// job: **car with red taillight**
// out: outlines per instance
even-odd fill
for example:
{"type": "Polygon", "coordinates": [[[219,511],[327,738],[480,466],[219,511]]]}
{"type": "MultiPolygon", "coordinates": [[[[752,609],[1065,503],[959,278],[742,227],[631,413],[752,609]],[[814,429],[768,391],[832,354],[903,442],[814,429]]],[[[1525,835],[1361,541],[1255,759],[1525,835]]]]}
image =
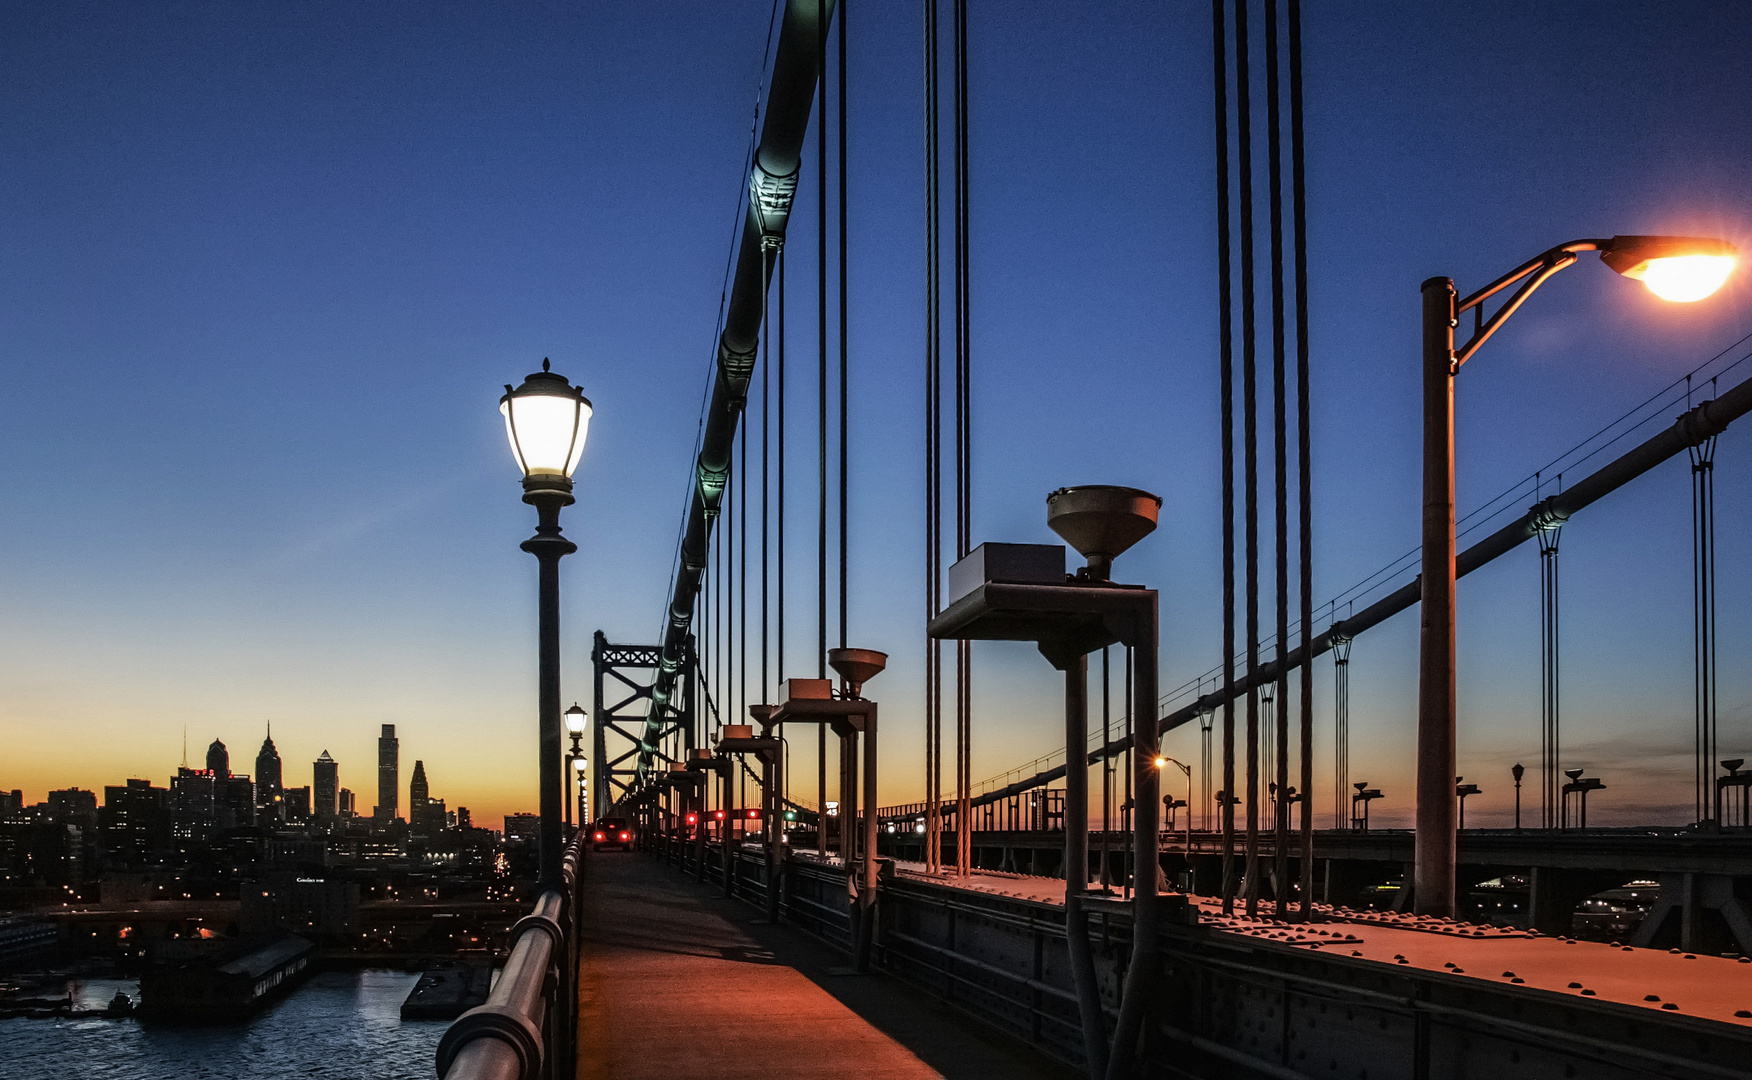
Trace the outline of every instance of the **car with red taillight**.
{"type": "Polygon", "coordinates": [[[600,851],[607,847],[628,851],[632,850],[634,835],[633,829],[627,819],[617,818],[604,818],[598,820],[591,828],[590,840],[595,850],[600,851]]]}

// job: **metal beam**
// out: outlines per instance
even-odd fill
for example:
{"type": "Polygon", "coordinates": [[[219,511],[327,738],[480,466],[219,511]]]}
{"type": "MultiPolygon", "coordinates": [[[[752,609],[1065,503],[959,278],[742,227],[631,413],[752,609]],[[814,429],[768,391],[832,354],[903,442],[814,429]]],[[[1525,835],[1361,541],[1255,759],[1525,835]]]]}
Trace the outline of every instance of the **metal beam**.
{"type": "MultiPolygon", "coordinates": [[[[717,374],[705,415],[694,481],[667,620],[662,659],[652,690],[653,705],[644,746],[656,745],[662,717],[681,675],[702,574],[707,564],[710,540],[730,468],[731,450],[756,362],[758,341],[777,250],[781,248],[800,169],[801,153],[820,73],[821,44],[833,14],[834,0],[787,0],[767,93],[760,141],[748,177],[747,210],[717,354],[717,374]]],[[[653,757],[647,748],[638,758],[638,784],[645,784],[653,757]]]]}
{"type": "MultiPolygon", "coordinates": [[[[1752,378],[1680,415],[1672,425],[1559,494],[1543,499],[1520,518],[1457,555],[1457,576],[1465,576],[1537,535],[1542,525],[1565,519],[1660,464],[1717,435],[1752,409],[1752,378]]],[[[1351,638],[1418,604],[1421,593],[1421,575],[1346,620],[1336,622],[1310,642],[1309,655],[1319,656],[1333,648],[1334,637],[1351,638]]],[[[973,806],[989,805],[1064,777],[1066,769],[1061,765],[973,799],[973,806]]],[[[1159,730],[1164,733],[1194,720],[1203,710],[1219,708],[1226,699],[1220,689],[1160,718],[1159,730]]],[[[1261,665],[1252,681],[1244,677],[1235,681],[1233,698],[1240,698],[1254,688],[1274,684],[1278,677],[1278,665],[1274,662],[1261,665]]],[[[1097,750],[1087,755],[1090,764],[1123,754],[1131,745],[1130,735],[1112,743],[1110,750],[1097,750]]],[[[1299,647],[1286,654],[1284,670],[1296,670],[1304,661],[1305,651],[1299,647]]]]}

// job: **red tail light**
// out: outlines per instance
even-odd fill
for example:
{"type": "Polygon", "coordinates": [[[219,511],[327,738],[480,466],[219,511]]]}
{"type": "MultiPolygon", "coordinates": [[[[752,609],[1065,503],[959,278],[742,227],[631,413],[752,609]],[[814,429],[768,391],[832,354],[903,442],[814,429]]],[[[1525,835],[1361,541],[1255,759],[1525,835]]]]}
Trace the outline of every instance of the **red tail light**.
{"type": "Polygon", "coordinates": [[[690,813],[686,815],[686,824],[691,825],[697,824],[698,820],[697,814],[690,813]]]}
{"type": "Polygon", "coordinates": [[[624,842],[630,840],[630,834],[626,832],[619,833],[620,840],[624,842]]]}
{"type": "Polygon", "coordinates": [[[605,835],[601,832],[595,832],[594,835],[594,840],[598,842],[605,840],[605,835]]]}

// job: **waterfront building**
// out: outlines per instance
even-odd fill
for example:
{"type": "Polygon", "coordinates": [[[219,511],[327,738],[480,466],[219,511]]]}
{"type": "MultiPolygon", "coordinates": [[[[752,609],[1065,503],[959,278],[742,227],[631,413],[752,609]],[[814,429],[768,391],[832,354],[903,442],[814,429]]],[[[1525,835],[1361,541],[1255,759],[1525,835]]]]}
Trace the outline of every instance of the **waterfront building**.
{"type": "Polygon", "coordinates": [[[256,809],[258,820],[266,827],[287,817],[280,803],[283,785],[282,762],[272,739],[270,727],[255,761],[255,787],[256,809]]]}
{"type": "Polygon", "coordinates": [[[338,811],[337,797],[339,792],[338,779],[338,764],[325,748],[313,764],[314,778],[314,812],[319,822],[334,818],[338,811]]]}
{"type": "Polygon", "coordinates": [[[374,820],[380,824],[387,824],[397,817],[399,798],[399,742],[393,724],[383,724],[378,742],[378,801],[373,814],[374,820]]]}

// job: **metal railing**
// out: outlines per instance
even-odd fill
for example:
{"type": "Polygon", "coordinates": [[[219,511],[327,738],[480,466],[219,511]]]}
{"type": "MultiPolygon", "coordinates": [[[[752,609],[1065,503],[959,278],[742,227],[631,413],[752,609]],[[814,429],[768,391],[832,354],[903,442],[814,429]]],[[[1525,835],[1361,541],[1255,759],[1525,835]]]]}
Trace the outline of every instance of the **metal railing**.
{"type": "Polygon", "coordinates": [[[437,1074],[443,1080],[571,1080],[575,1073],[579,904],[584,832],[580,830],[564,852],[561,888],[541,891],[530,914],[512,926],[510,952],[485,1004],[465,1012],[445,1031],[436,1053],[437,1074]]]}

